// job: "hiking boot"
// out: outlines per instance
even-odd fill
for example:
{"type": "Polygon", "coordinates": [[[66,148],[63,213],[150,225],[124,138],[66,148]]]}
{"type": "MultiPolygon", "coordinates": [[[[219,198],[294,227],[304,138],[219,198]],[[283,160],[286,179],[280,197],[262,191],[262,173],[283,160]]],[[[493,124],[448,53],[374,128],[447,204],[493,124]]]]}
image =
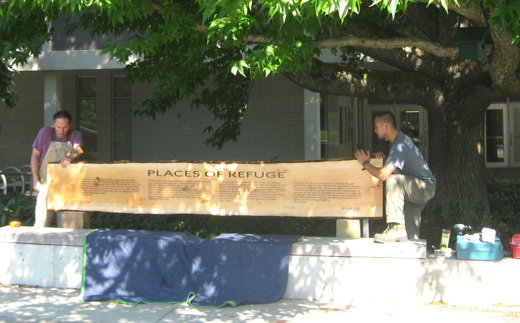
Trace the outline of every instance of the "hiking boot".
{"type": "Polygon", "coordinates": [[[406,229],[404,224],[390,223],[388,227],[383,233],[374,235],[374,242],[384,243],[403,242],[408,241],[406,229]]]}

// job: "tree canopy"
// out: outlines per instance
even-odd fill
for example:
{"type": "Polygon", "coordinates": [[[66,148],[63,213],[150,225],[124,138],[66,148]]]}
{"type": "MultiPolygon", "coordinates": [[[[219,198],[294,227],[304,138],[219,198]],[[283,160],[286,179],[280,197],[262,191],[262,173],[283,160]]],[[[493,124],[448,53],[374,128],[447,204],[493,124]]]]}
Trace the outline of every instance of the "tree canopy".
{"type": "Polygon", "coordinates": [[[468,215],[480,204],[487,209],[485,161],[482,150],[484,113],[490,103],[520,93],[520,2],[513,0],[368,0],[207,0],[185,1],[161,0],[3,0],[0,4],[0,22],[2,63],[0,96],[9,107],[14,104],[15,95],[10,89],[11,74],[16,64],[25,62],[30,55],[38,55],[43,42],[48,41],[53,33],[49,23],[57,19],[69,19],[69,30],[79,27],[97,35],[129,33],[129,39],[122,43],[110,42],[104,51],[126,65],[125,70],[130,82],[150,82],[156,85],[154,95],[135,113],[152,117],[173,107],[181,99],[190,99],[194,107],[205,106],[222,123],[218,129],[206,128],[211,135],[207,143],[217,148],[238,137],[252,81],[259,77],[281,74],[309,90],[321,93],[418,104],[427,109],[430,127],[430,165],[438,179],[437,201],[433,205],[442,207],[444,201],[455,200],[468,215]],[[453,40],[458,29],[464,27],[488,27],[493,40],[486,60],[458,60],[459,46],[453,40]],[[395,70],[367,70],[358,66],[367,56],[391,66],[395,70]],[[319,59],[326,48],[344,59],[338,63],[328,63],[319,59]]]}
{"type": "MultiPolygon", "coordinates": [[[[456,58],[459,48],[450,41],[455,26],[485,26],[489,23],[501,34],[507,44],[516,45],[520,40],[519,4],[514,1],[483,1],[467,0],[460,3],[450,0],[383,0],[367,1],[317,0],[307,1],[269,0],[265,1],[205,0],[192,1],[148,0],[90,0],[86,1],[68,0],[53,1],[45,0],[6,1],[0,4],[0,30],[3,36],[1,47],[4,72],[0,84],[1,97],[9,107],[13,106],[16,96],[10,89],[9,71],[17,64],[25,62],[30,55],[39,55],[42,43],[53,36],[48,24],[61,17],[77,18],[70,22],[70,30],[80,26],[95,35],[131,33],[132,37],[124,43],[111,42],[105,51],[127,65],[127,71],[131,82],[153,82],[158,86],[155,94],[138,113],[155,117],[157,113],[173,107],[178,100],[193,97],[204,85],[209,75],[216,75],[214,84],[218,90],[206,90],[192,102],[194,106],[205,105],[223,124],[218,130],[206,129],[213,134],[207,143],[220,148],[227,141],[236,139],[240,132],[240,123],[245,113],[244,108],[251,80],[259,76],[301,71],[302,66],[312,66],[320,56],[322,48],[342,53],[351,64],[359,57],[359,48],[393,51],[407,49],[417,58],[431,55],[441,58],[456,58]],[[431,19],[440,19],[443,13],[454,12],[445,18],[452,34],[439,35],[431,19]],[[417,25],[413,18],[419,10],[433,11],[423,7],[435,8],[436,14],[417,25]],[[427,4],[417,9],[416,3],[427,4]]],[[[388,100],[400,100],[403,95],[395,91],[391,93],[378,92],[388,100]]],[[[362,72],[350,75],[357,81],[369,75],[362,72]]],[[[371,97],[369,87],[365,93],[356,92],[349,95],[371,97]]],[[[340,95],[348,95],[340,89],[340,95]]],[[[321,87],[318,91],[329,92],[321,87]]]]}

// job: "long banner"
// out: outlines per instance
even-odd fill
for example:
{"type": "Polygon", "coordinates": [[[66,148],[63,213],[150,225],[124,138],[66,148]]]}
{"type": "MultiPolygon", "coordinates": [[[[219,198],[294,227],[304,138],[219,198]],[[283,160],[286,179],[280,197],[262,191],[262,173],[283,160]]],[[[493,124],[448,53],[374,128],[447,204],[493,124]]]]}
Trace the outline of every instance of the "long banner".
{"type": "MultiPolygon", "coordinates": [[[[278,163],[226,163],[180,162],[95,164],[85,163],[72,164],[65,168],[56,163],[48,165],[49,192],[48,197],[48,210],[104,211],[102,212],[154,214],[205,214],[223,216],[236,215],[353,218],[382,218],[383,190],[377,179],[364,171],[356,160],[331,160],[278,163]]],[[[380,166],[383,160],[377,159],[371,162],[380,166]]]]}

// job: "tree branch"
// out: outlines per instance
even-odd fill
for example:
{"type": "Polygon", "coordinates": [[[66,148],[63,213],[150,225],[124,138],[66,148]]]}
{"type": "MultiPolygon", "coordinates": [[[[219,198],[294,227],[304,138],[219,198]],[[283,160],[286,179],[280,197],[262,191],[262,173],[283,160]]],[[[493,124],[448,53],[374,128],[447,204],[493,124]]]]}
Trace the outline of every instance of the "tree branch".
{"type": "MultiPolygon", "coordinates": [[[[469,6],[459,6],[452,2],[449,2],[448,9],[457,13],[462,16],[463,16],[472,21],[479,26],[485,26],[487,25],[485,16],[481,8],[473,5],[469,6]]],[[[431,0],[415,0],[420,3],[424,3],[428,4],[431,0]]],[[[438,4],[429,4],[436,6],[440,8],[441,6],[438,4]]]]}
{"type": "Polygon", "coordinates": [[[493,83],[503,90],[510,94],[517,94],[520,87],[519,71],[520,69],[520,50],[518,46],[511,47],[510,40],[511,36],[509,32],[500,29],[492,26],[491,28],[494,41],[493,50],[490,59],[490,64],[489,73],[493,83]]]}
{"type": "Polygon", "coordinates": [[[440,67],[442,63],[439,58],[435,58],[433,55],[428,57],[423,54],[421,50],[417,50],[422,53],[417,53],[414,51],[407,51],[398,49],[392,50],[380,50],[376,48],[355,48],[355,50],[378,61],[403,71],[412,72],[417,72],[433,79],[440,80],[443,76],[440,67]]]}
{"type": "MultiPolygon", "coordinates": [[[[433,77],[432,70],[438,69],[435,64],[429,64],[422,59],[427,53],[440,58],[457,59],[459,49],[458,45],[446,45],[420,37],[391,34],[384,34],[378,35],[380,29],[375,29],[368,33],[366,29],[357,30],[357,25],[354,21],[350,21],[348,26],[344,27],[343,32],[330,34],[330,38],[317,39],[313,41],[313,47],[320,49],[347,47],[357,48],[360,52],[371,53],[373,57],[385,61],[405,71],[421,71],[433,77]],[[389,50],[395,50],[393,56],[377,54],[389,50]],[[410,62],[410,65],[402,65],[406,62],[410,62]],[[404,55],[408,59],[403,59],[404,55]]],[[[513,88],[508,90],[513,91],[515,87],[520,86],[516,71],[520,68],[515,62],[512,66],[511,61],[518,62],[520,59],[512,60],[506,59],[512,52],[516,57],[520,57],[519,49],[503,48],[497,48],[503,44],[509,44],[506,38],[508,32],[494,28],[493,33],[497,38],[491,58],[491,69],[490,73],[494,83],[500,88],[504,88],[506,84],[513,84],[513,88]]],[[[477,26],[487,26],[486,18],[481,7],[473,5],[469,6],[458,6],[451,2],[448,7],[450,11],[468,19],[477,26]]],[[[278,41],[260,34],[251,34],[243,36],[243,41],[250,44],[267,44],[278,41]]],[[[154,0],[148,0],[148,3],[162,14],[164,13],[164,8],[154,0]]],[[[203,24],[197,24],[196,30],[203,33],[208,30],[208,26],[203,24]]],[[[417,0],[418,3],[428,4],[431,0],[417,0]]],[[[445,10],[438,5],[433,3],[428,6],[434,6],[439,10],[445,10]]],[[[339,71],[336,76],[341,79],[339,71]]],[[[347,77],[353,78],[354,74],[347,77]]],[[[294,75],[290,78],[295,80],[294,75]]]]}
{"type": "Polygon", "coordinates": [[[293,71],[282,74],[297,84],[311,91],[321,93],[326,93],[344,96],[353,96],[390,101],[414,102],[426,106],[436,105],[435,103],[442,99],[441,90],[439,84],[427,77],[417,73],[398,71],[378,71],[352,67],[340,64],[324,63],[315,58],[311,66],[305,66],[299,71],[293,71]]]}
{"type": "Polygon", "coordinates": [[[324,48],[331,48],[345,46],[384,49],[394,49],[408,47],[415,47],[439,57],[454,57],[458,55],[458,46],[449,46],[436,43],[417,37],[397,37],[389,39],[369,39],[361,37],[351,36],[345,36],[345,37],[325,39],[314,41],[314,46],[321,49],[324,48]]]}
{"type": "MultiPolygon", "coordinates": [[[[384,49],[396,49],[408,47],[415,47],[439,57],[457,57],[459,49],[458,46],[441,45],[418,37],[397,37],[389,39],[371,39],[349,35],[335,38],[321,39],[313,41],[313,45],[317,48],[321,49],[342,47],[345,46],[384,49]]],[[[256,43],[267,44],[271,41],[263,35],[249,35],[244,37],[244,41],[248,43],[256,43]]]]}
{"type": "Polygon", "coordinates": [[[150,5],[151,6],[158,11],[163,15],[164,14],[164,10],[162,6],[156,2],[152,0],[148,0],[148,2],[150,5]]]}
{"type": "MultiPolygon", "coordinates": [[[[441,45],[418,37],[397,37],[389,39],[371,39],[363,37],[358,37],[350,35],[342,37],[314,40],[313,45],[317,48],[321,49],[330,48],[334,48],[346,46],[385,49],[394,49],[406,47],[415,47],[439,57],[454,57],[458,55],[458,47],[441,45]]],[[[271,40],[264,36],[265,35],[247,35],[242,39],[247,43],[268,44],[271,40]]],[[[157,10],[163,14],[164,10],[159,4],[152,0],[148,0],[148,3],[157,10]]],[[[204,32],[208,29],[208,25],[197,24],[197,31],[204,32]]]]}

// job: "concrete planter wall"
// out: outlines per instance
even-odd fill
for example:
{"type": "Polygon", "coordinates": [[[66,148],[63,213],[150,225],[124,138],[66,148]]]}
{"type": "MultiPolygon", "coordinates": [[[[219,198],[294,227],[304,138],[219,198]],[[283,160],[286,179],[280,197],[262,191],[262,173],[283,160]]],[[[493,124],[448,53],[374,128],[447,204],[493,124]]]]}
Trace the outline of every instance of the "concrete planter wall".
{"type": "MultiPolygon", "coordinates": [[[[500,261],[472,261],[426,255],[425,240],[420,240],[402,244],[387,245],[373,244],[372,239],[310,238],[294,244],[289,267],[289,280],[284,298],[329,301],[344,303],[399,303],[422,304],[433,302],[444,302],[455,305],[518,304],[518,292],[520,285],[516,275],[520,270],[520,260],[506,257],[500,261]]],[[[0,284],[16,284],[80,289],[82,277],[83,236],[91,230],[50,228],[36,229],[29,227],[12,228],[3,226],[0,230],[0,284]]]]}

